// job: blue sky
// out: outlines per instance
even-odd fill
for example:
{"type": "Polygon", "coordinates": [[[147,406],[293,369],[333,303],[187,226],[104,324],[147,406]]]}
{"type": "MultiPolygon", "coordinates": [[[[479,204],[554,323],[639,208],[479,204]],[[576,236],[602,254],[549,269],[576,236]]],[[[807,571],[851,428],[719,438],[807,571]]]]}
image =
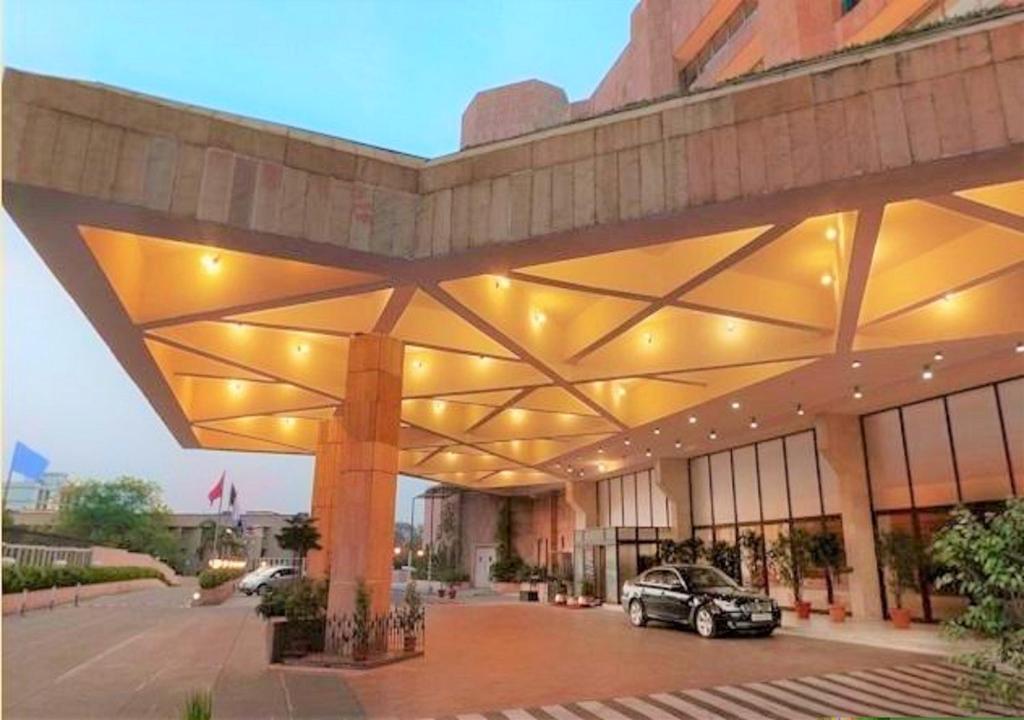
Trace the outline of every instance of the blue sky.
{"type": "MultiPolygon", "coordinates": [[[[588,96],[628,41],[629,13],[636,0],[293,0],[276,2],[212,0],[5,0],[3,10],[3,64],[30,71],[101,82],[189,103],[296,126],[420,155],[433,156],[457,150],[461,113],[477,90],[535,77],[564,87],[572,100],[588,96]]],[[[205,508],[205,493],[223,469],[237,485],[245,509],[308,510],[312,459],[181,449],[75,305],[4,212],[3,365],[3,455],[5,472],[16,439],[49,456],[52,469],[101,479],[127,473],[159,482],[174,510],[193,511],[205,508]]],[[[397,517],[408,519],[410,498],[426,485],[407,478],[400,483],[397,517]]]]}

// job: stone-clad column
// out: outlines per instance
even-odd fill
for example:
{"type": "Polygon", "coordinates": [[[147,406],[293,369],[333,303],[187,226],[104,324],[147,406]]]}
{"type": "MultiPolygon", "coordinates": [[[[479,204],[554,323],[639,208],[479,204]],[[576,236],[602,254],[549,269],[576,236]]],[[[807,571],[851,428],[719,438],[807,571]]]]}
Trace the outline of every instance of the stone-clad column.
{"type": "Polygon", "coordinates": [[[398,459],[403,358],[403,342],[384,336],[368,334],[354,337],[350,341],[344,406],[345,448],[334,484],[331,543],[332,549],[328,611],[330,617],[353,613],[356,583],[362,579],[371,594],[371,613],[383,613],[389,609],[394,537],[394,520],[398,459]]]}
{"type": "Polygon", "coordinates": [[[345,441],[344,413],[342,408],[338,408],[331,417],[320,422],[316,450],[311,506],[311,516],[315,521],[320,534],[320,544],[322,549],[310,551],[307,557],[307,575],[314,579],[324,579],[329,577],[331,566],[334,495],[341,469],[345,441]]]}
{"type": "Polygon", "coordinates": [[[847,563],[852,570],[848,576],[851,613],[856,617],[878,619],[882,617],[879,579],[872,512],[859,418],[852,415],[823,415],[818,417],[815,424],[819,451],[832,468],[838,479],[844,541],[847,563]]]}

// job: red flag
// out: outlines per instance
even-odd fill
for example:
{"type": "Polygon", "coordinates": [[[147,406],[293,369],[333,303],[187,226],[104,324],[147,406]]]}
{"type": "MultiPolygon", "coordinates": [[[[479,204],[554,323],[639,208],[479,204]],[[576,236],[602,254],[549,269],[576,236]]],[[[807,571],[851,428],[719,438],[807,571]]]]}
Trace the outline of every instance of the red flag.
{"type": "Polygon", "coordinates": [[[212,505],[213,501],[222,497],[223,493],[225,476],[226,472],[224,470],[218,481],[211,489],[208,494],[209,503],[212,505]]]}

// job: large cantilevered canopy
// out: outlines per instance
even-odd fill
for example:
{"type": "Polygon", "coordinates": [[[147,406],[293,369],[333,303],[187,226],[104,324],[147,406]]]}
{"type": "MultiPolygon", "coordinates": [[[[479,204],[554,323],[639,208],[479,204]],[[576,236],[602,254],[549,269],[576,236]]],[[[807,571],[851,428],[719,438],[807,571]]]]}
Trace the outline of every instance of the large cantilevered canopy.
{"type": "MultiPolygon", "coordinates": [[[[798,426],[815,412],[858,412],[912,395],[926,364],[940,384],[1019,373],[1024,355],[1013,350],[1024,337],[1024,184],[1021,145],[1003,130],[1003,145],[915,159],[910,151],[903,167],[885,167],[880,129],[869,173],[851,161],[847,174],[773,187],[770,175],[786,158],[762,157],[761,185],[747,194],[739,152],[735,192],[718,199],[717,152],[709,156],[713,196],[697,201],[698,171],[689,160],[690,206],[673,207],[668,186],[647,212],[646,182],[669,184],[671,137],[660,140],[659,176],[649,177],[644,154],[616,144],[616,216],[602,221],[600,160],[569,159],[569,196],[559,195],[558,164],[546,175],[531,169],[520,236],[479,243],[503,191],[511,229],[517,224],[516,188],[528,171],[489,176],[483,224],[477,223],[479,177],[465,183],[467,247],[452,243],[461,186],[438,188],[433,176],[463,159],[479,163],[487,148],[429,162],[346,144],[345,150],[412,174],[397,200],[374,189],[381,171],[357,178],[343,218],[348,247],[333,247],[308,226],[311,203],[323,202],[324,233],[332,228],[336,173],[326,169],[322,196],[304,179],[296,238],[282,227],[289,180],[280,181],[272,224],[260,228],[260,195],[266,162],[233,150],[231,177],[218,179],[219,150],[206,147],[198,165],[197,204],[188,218],[174,208],[185,152],[178,149],[165,207],[151,202],[152,143],[135,203],[115,196],[127,135],[122,136],[106,196],[63,185],[56,169],[39,178],[25,159],[5,174],[6,206],[183,444],[208,448],[287,453],[313,453],[319,423],[344,402],[348,343],[355,333],[384,333],[405,341],[400,472],[480,489],[541,486],[572,477],[593,477],[655,456],[690,455],[712,444],[798,426]],[[635,214],[624,206],[634,156],[639,191],[635,214]],[[218,182],[226,189],[223,214],[204,200],[218,182]],[[373,228],[362,246],[355,242],[357,223],[370,217],[373,228]],[[403,217],[416,244],[400,250],[403,217]],[[558,225],[559,204],[569,202],[569,222],[558,225]],[[419,252],[423,224],[429,225],[427,252],[419,252]],[[369,205],[360,205],[359,188],[371,187],[369,205]],[[241,221],[236,200],[250,192],[241,221]],[[373,246],[379,232],[388,242],[383,252],[373,246]],[[538,205],[548,214],[537,226],[538,205]]],[[[96,148],[96,122],[84,130],[83,163],[96,148]]],[[[726,153],[728,142],[713,135],[708,146],[726,153]]],[[[530,138],[492,149],[506,154],[530,138]]],[[[618,119],[595,120],[597,134],[618,119]]],[[[32,152],[30,132],[20,152],[32,152]]]]}

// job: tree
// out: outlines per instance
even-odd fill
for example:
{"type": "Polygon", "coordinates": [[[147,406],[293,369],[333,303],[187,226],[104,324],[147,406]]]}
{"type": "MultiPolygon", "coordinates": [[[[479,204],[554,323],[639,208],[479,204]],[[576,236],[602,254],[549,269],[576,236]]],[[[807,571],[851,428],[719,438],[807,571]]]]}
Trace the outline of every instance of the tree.
{"type": "Polygon", "coordinates": [[[827,596],[829,603],[834,603],[834,590],[840,576],[848,572],[845,553],[842,538],[835,532],[824,530],[811,536],[808,550],[812,565],[823,570],[826,584],[827,596]]]}
{"type": "Polygon", "coordinates": [[[802,584],[810,565],[809,548],[809,536],[807,532],[799,528],[793,528],[790,534],[780,534],[767,551],[772,569],[783,583],[793,591],[794,601],[798,603],[802,601],[802,584]]]}
{"type": "Polygon", "coordinates": [[[178,553],[176,539],[168,528],[169,510],[163,503],[161,491],[157,484],[134,477],[122,476],[110,481],[86,480],[65,488],[63,501],[58,515],[57,532],[94,543],[149,554],[169,562],[176,562],[178,553]]]}
{"type": "Polygon", "coordinates": [[[902,609],[903,594],[915,588],[918,582],[918,574],[923,564],[924,554],[920,542],[912,535],[901,530],[894,531],[880,533],[877,542],[877,553],[879,562],[887,570],[886,577],[890,592],[892,593],[896,608],[902,609]]]}
{"type": "Polygon", "coordinates": [[[318,550],[322,548],[319,543],[320,533],[313,519],[305,513],[298,513],[289,518],[286,522],[286,526],[275,537],[281,548],[292,551],[303,564],[306,556],[310,550],[318,550]]]}
{"type": "Polygon", "coordinates": [[[931,558],[942,571],[935,583],[939,587],[950,587],[969,598],[970,603],[961,614],[946,624],[947,630],[956,640],[974,634],[988,641],[977,650],[956,656],[953,660],[969,670],[960,680],[960,703],[970,710],[976,710],[981,699],[990,698],[1011,706],[1018,705],[1024,695],[1024,499],[1007,500],[1006,509],[999,513],[989,512],[980,518],[962,506],[953,511],[950,521],[937,534],[931,546],[931,558]]]}

